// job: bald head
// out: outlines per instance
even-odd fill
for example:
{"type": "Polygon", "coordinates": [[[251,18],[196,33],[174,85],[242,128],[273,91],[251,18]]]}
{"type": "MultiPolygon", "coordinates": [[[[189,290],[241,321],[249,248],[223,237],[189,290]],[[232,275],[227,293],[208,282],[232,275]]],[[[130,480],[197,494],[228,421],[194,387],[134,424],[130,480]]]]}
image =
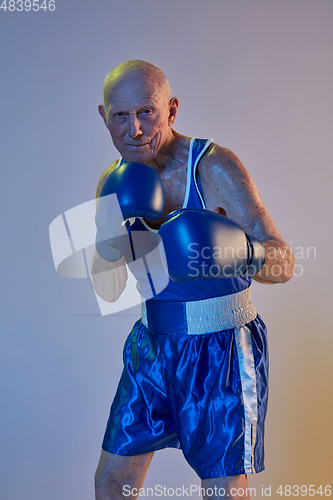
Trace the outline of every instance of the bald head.
{"type": "Polygon", "coordinates": [[[174,137],[174,132],[172,128],[176,118],[179,102],[177,97],[171,97],[169,85],[164,73],[157,67],[150,63],[139,60],[133,60],[122,63],[107,76],[104,86],[104,105],[99,105],[98,109],[111,136],[114,145],[126,161],[136,161],[148,164],[156,159],[161,149],[165,150],[172,142],[174,137]]]}
{"type": "Polygon", "coordinates": [[[116,89],[127,84],[140,82],[141,81],[152,85],[159,94],[169,103],[171,96],[169,84],[163,71],[156,66],[148,62],[140,60],[131,60],[123,63],[116,67],[106,78],[104,84],[103,96],[105,105],[109,104],[113,94],[116,89]]]}

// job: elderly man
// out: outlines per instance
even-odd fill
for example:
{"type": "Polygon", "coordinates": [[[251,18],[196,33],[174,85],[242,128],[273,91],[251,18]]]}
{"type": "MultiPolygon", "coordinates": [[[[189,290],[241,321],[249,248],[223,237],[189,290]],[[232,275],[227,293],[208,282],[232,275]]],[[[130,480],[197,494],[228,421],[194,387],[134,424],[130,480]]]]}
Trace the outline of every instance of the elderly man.
{"type": "MultiPolygon", "coordinates": [[[[154,451],[167,447],[181,448],[188,462],[202,480],[204,498],[247,498],[247,474],[264,470],[264,423],[267,405],[268,363],[265,325],[255,311],[250,299],[251,278],[265,284],[288,282],[293,273],[293,257],[262,202],[252,179],[240,161],[231,151],[208,140],[196,139],[181,135],[173,129],[179,103],[178,98],[172,97],[166,77],[160,69],[145,61],[133,60],[121,64],[108,75],[104,88],[104,105],[99,105],[99,112],[121,157],[102,174],[97,189],[97,251],[92,268],[95,291],[106,301],[115,302],[124,289],[127,277],[125,261],[129,246],[125,228],[101,201],[109,193],[116,193],[124,219],[130,219],[126,226],[129,234],[134,231],[153,236],[162,235],[171,279],[160,293],[145,294],[152,286],[149,274],[137,276],[140,293],[147,299],[143,306],[143,316],[133,327],[124,347],[124,369],[112,407],[103,442],[101,457],[95,476],[96,500],[136,498],[142,485],[154,451]],[[215,249],[209,256],[211,267],[218,269],[220,256],[216,256],[216,242],[221,252],[224,246],[233,247],[236,263],[235,271],[208,274],[195,258],[200,254],[203,261],[210,247],[215,249]],[[104,237],[105,226],[118,226],[113,242],[104,237]],[[190,248],[192,253],[191,272],[183,264],[190,248]],[[124,208],[122,190],[130,193],[130,207],[124,208]],[[246,259],[235,256],[238,246],[244,244],[246,259]],[[139,195],[142,191],[145,207],[137,208],[139,195]]],[[[155,266],[163,267],[162,258],[155,266]]]]}

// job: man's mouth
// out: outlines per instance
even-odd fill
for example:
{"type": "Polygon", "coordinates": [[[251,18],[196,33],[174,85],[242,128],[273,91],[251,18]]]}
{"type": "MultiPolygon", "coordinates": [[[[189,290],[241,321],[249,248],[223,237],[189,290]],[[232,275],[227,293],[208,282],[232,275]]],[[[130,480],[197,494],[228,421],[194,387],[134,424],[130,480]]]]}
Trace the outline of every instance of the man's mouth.
{"type": "Polygon", "coordinates": [[[150,143],[144,143],[142,144],[126,144],[128,147],[133,148],[140,148],[149,144],[150,143]]]}

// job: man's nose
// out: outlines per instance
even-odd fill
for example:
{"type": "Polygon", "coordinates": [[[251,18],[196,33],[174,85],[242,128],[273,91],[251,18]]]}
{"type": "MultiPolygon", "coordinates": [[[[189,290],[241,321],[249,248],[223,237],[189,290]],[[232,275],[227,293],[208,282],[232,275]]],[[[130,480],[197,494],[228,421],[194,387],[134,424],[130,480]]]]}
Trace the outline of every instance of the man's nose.
{"type": "Polygon", "coordinates": [[[128,133],[130,137],[134,138],[138,136],[142,135],[141,125],[139,120],[137,116],[135,115],[130,115],[129,120],[129,128],[128,133]]]}

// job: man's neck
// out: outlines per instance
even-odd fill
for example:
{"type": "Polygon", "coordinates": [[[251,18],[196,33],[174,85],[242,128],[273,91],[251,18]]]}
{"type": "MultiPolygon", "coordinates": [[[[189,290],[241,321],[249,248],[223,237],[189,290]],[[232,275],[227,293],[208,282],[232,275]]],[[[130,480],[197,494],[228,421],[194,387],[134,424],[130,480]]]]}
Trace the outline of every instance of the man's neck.
{"type": "Polygon", "coordinates": [[[161,148],[158,153],[158,155],[149,164],[154,168],[161,174],[166,172],[176,166],[187,161],[190,143],[191,138],[182,135],[171,129],[169,138],[161,148]]]}

